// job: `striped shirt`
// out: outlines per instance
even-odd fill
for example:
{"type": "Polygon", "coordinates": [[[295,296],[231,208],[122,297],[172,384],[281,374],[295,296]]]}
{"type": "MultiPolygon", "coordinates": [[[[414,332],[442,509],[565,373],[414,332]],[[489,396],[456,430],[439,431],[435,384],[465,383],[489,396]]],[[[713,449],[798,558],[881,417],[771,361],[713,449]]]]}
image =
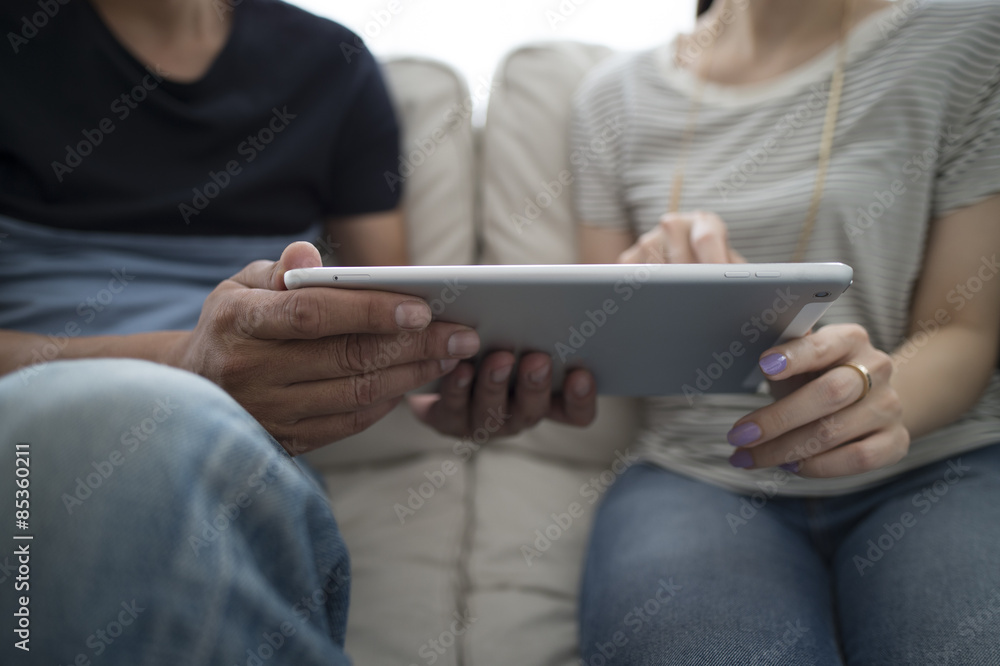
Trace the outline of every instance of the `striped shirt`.
{"type": "MultiPolygon", "coordinates": [[[[1000,193],[1000,4],[993,0],[901,0],[858,24],[849,35],[843,96],[824,195],[805,261],[841,261],[855,268],[855,285],[835,303],[820,324],[855,322],[866,327],[875,346],[890,353],[899,349],[904,363],[935,333],[933,320],[908,341],[909,306],[921,268],[928,233],[935,220],[1000,193]]],[[[834,46],[790,72],[763,83],[740,86],[706,84],[686,164],[681,209],[715,211],[728,225],[731,245],[751,262],[790,261],[811,201],[817,172],[819,144],[838,47],[834,46]]],[[[586,78],[575,99],[572,133],[575,167],[575,202],[579,219],[589,226],[630,229],[637,235],[654,228],[666,208],[697,84],[691,73],[675,64],[676,43],[603,63],[586,78]],[[618,133],[605,132],[610,123],[623,127],[618,133]]],[[[748,471],[731,468],[726,433],[735,421],[772,400],[768,395],[705,395],[692,404],[683,395],[648,399],[640,448],[645,459],[678,472],[739,491],[808,496],[835,495],[869,486],[907,470],[1000,441],[1000,376],[995,375],[980,402],[958,421],[913,442],[906,458],[895,465],[851,477],[807,480],[775,469],[748,471]]],[[[983,287],[981,280],[997,279],[997,256],[989,251],[977,272],[947,296],[949,310],[956,312],[983,287]]]]}

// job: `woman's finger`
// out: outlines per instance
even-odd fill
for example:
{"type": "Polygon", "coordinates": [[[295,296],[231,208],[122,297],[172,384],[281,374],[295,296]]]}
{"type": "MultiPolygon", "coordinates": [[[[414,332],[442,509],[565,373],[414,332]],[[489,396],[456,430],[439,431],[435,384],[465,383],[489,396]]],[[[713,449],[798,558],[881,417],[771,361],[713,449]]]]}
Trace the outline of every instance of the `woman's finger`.
{"type": "Polygon", "coordinates": [[[703,212],[692,213],[689,237],[689,244],[694,261],[698,263],[728,263],[729,259],[728,231],[723,221],[715,214],[703,212]]]}
{"type": "Polygon", "coordinates": [[[760,445],[738,448],[730,459],[732,465],[746,469],[777,467],[803,461],[847,443],[870,435],[884,426],[886,419],[884,414],[862,402],[841,412],[808,424],[760,445]]]}
{"type": "Polygon", "coordinates": [[[770,380],[779,381],[805,373],[823,371],[864,355],[863,362],[875,378],[887,382],[892,372],[892,363],[888,355],[873,348],[866,330],[857,324],[839,324],[826,326],[810,334],[774,347],[761,355],[760,367],[770,380]]]}
{"type": "Polygon", "coordinates": [[[880,431],[868,437],[833,449],[829,451],[801,461],[797,473],[804,477],[827,478],[854,475],[891,465],[902,459],[908,452],[910,441],[909,431],[900,424],[890,429],[880,431]]]}

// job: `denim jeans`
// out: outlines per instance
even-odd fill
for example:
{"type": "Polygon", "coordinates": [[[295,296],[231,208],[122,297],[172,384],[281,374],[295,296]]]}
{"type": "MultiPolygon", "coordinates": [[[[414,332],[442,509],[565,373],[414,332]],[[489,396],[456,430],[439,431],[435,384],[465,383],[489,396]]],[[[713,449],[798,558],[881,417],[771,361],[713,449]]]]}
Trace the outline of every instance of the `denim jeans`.
{"type": "Polygon", "coordinates": [[[583,576],[580,615],[581,663],[586,666],[696,664],[787,664],[804,665],[875,664],[1000,664],[1000,446],[996,445],[909,472],[876,488],[830,498],[808,499],[775,496],[766,489],[752,495],[741,495],[643,463],[628,469],[609,491],[596,516],[583,576]]]}
{"type": "Polygon", "coordinates": [[[0,378],[0,591],[0,664],[166,664],[239,666],[350,664],[343,651],[350,576],[347,553],[324,494],[252,417],[215,384],[194,375],[147,362],[127,360],[90,360],[50,363],[0,378]],[[27,508],[15,508],[15,498],[28,499],[27,508]]]}

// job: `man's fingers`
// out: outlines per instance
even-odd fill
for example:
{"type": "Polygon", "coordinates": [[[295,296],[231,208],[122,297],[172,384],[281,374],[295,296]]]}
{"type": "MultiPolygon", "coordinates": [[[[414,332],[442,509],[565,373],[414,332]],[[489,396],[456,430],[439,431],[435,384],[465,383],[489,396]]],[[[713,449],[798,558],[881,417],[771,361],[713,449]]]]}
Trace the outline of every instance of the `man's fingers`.
{"type": "Polygon", "coordinates": [[[369,335],[365,334],[338,336],[316,340],[287,341],[275,344],[273,351],[267,357],[264,368],[278,383],[290,384],[307,381],[333,379],[372,372],[384,368],[425,360],[465,359],[474,356],[479,350],[479,336],[474,330],[457,324],[435,322],[425,329],[413,332],[405,331],[392,335],[369,335]]]}
{"type": "Polygon", "coordinates": [[[400,397],[365,409],[347,413],[321,416],[302,420],[294,424],[271,430],[276,439],[290,455],[296,456],[358,433],[366,429],[387,415],[401,401],[400,397]]]}
{"type": "Polygon", "coordinates": [[[442,433],[458,437],[465,436],[469,429],[469,412],[471,401],[471,388],[475,373],[475,367],[470,363],[461,363],[452,372],[441,379],[438,395],[414,395],[409,398],[410,407],[417,418],[442,433]]]}
{"type": "Polygon", "coordinates": [[[322,266],[322,260],[319,251],[310,243],[303,241],[298,241],[287,246],[277,262],[263,261],[257,261],[248,265],[230,280],[253,289],[265,289],[277,291],[285,291],[284,280],[284,273],[291,269],[318,267],[322,266]]]}
{"type": "Polygon", "coordinates": [[[550,410],[552,383],[552,362],[549,356],[543,353],[530,353],[521,358],[518,368],[518,377],[515,385],[514,400],[511,412],[511,422],[508,426],[516,430],[533,426],[547,416],[550,410]]]}
{"type": "Polygon", "coordinates": [[[510,379],[516,360],[512,353],[505,351],[498,351],[490,354],[483,359],[479,367],[472,398],[470,426],[472,430],[484,426],[488,420],[503,426],[509,421],[508,402],[510,379]]]}
{"type": "Polygon", "coordinates": [[[425,328],[432,319],[431,310],[425,302],[410,296],[378,291],[345,289],[326,287],[312,287],[282,292],[261,290],[244,290],[228,301],[228,312],[219,313],[222,325],[231,325],[249,337],[273,340],[311,339],[355,333],[394,333],[404,330],[419,330],[425,328]]]}
{"type": "Polygon", "coordinates": [[[294,384],[278,391],[276,398],[272,395],[277,411],[296,421],[330,415],[349,413],[360,410],[366,410],[375,405],[394,400],[443,376],[454,369],[456,361],[421,361],[381,369],[370,373],[335,379],[294,384]]]}
{"type": "Polygon", "coordinates": [[[567,374],[563,387],[563,392],[554,398],[550,414],[550,418],[555,421],[566,424],[581,427],[589,426],[596,416],[597,409],[596,404],[597,397],[596,384],[591,373],[583,369],[576,369],[567,374]]]}

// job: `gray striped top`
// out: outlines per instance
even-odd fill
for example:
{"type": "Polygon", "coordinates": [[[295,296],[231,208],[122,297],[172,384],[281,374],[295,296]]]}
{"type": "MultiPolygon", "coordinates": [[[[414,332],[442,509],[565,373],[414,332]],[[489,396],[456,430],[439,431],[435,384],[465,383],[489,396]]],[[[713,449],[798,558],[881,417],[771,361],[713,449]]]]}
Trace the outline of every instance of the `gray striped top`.
{"type": "MultiPolygon", "coordinates": [[[[806,261],[842,261],[855,268],[855,284],[831,309],[821,324],[855,322],[867,328],[876,347],[892,352],[906,342],[909,303],[920,271],[928,230],[934,220],[1000,192],[1000,4],[995,0],[902,0],[856,26],[849,38],[845,86],[826,188],[806,261]]],[[[790,72],[765,83],[742,86],[706,85],[687,165],[681,210],[711,210],[726,220],[733,246],[751,262],[790,261],[814,190],[821,133],[837,46],[790,72]]],[[[654,227],[665,210],[696,84],[690,72],[675,65],[676,42],[604,63],[589,75],[576,95],[572,133],[576,212],[585,225],[632,229],[638,235],[654,227]]],[[[909,456],[894,466],[847,478],[817,480],[794,477],[779,470],[736,471],[726,462],[733,450],[724,435],[736,420],[771,400],[767,395],[703,396],[690,405],[684,396],[649,399],[640,447],[644,458],[681,473],[744,492],[764,491],[803,496],[833,495],[865,487],[909,469],[1000,441],[1000,376],[995,375],[980,402],[958,422],[913,442],[909,456]]],[[[971,274],[967,288],[948,295],[949,308],[960,309],[981,278],[971,274]]],[[[984,251],[982,276],[992,280],[998,271],[995,254],[984,251]]],[[[919,335],[907,344],[926,344],[919,335]]]]}

